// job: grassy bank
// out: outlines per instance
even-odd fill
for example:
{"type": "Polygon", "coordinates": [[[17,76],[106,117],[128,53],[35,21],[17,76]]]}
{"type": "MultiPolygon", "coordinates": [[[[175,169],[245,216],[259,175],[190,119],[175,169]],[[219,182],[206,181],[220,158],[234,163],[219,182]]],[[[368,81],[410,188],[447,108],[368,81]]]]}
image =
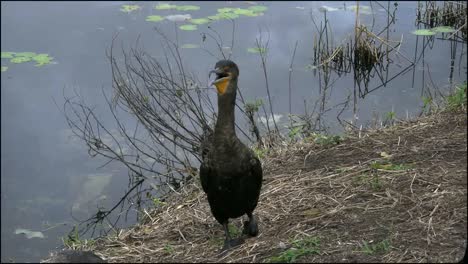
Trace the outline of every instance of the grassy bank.
{"type": "MultiPolygon", "coordinates": [[[[85,246],[111,262],[452,262],[461,260],[465,252],[467,237],[467,132],[466,84],[464,90],[448,98],[445,109],[411,121],[401,121],[393,126],[382,129],[350,132],[342,141],[323,144],[313,140],[307,140],[271,150],[262,160],[264,171],[264,182],[256,214],[259,220],[260,234],[255,238],[248,238],[244,244],[224,255],[218,255],[224,239],[223,229],[211,215],[206,197],[202,190],[198,178],[188,184],[151,212],[146,212],[147,216],[145,222],[130,229],[120,231],[115,235],[99,239],[92,244],[85,246]]],[[[242,228],[242,218],[231,221],[231,231],[240,235],[242,228]]]]}

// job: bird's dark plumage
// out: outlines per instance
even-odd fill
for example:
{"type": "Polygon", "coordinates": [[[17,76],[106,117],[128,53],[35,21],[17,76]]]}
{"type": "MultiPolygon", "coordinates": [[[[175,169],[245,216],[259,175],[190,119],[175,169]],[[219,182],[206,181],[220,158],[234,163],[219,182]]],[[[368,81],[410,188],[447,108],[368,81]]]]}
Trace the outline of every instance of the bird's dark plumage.
{"type": "Polygon", "coordinates": [[[227,226],[229,218],[236,218],[245,214],[249,217],[249,221],[244,223],[244,233],[254,236],[258,234],[258,227],[253,212],[257,205],[262,183],[262,168],[259,160],[254,153],[236,137],[234,121],[235,102],[237,89],[237,80],[239,73],[238,67],[233,61],[223,60],[217,63],[214,71],[217,76],[215,83],[218,93],[218,115],[214,132],[205,148],[207,150],[200,167],[200,178],[203,190],[207,195],[212,214],[220,224],[224,226],[226,236],[225,249],[235,245],[240,241],[231,240],[227,226]]]}

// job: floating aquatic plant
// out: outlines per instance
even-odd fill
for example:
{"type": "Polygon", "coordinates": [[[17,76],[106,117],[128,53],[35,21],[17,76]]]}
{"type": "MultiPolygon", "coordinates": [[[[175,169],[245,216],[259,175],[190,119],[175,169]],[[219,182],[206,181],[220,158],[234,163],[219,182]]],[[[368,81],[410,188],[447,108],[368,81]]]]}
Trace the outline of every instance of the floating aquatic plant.
{"type": "Polygon", "coordinates": [[[190,21],[191,23],[199,25],[209,23],[211,22],[211,20],[207,18],[199,18],[197,19],[191,19],[190,21]]]}
{"type": "Polygon", "coordinates": [[[27,57],[31,58],[37,55],[35,54],[37,53],[31,52],[21,52],[19,53],[15,53],[15,57],[27,57]]]}
{"type": "Polygon", "coordinates": [[[50,64],[53,59],[53,57],[49,57],[49,55],[47,54],[39,54],[33,57],[32,56],[32,60],[36,61],[38,63],[34,66],[42,66],[48,64],[50,64]]]}
{"type": "Polygon", "coordinates": [[[15,57],[11,59],[10,62],[15,63],[20,63],[27,62],[31,61],[31,57],[15,57]]]}
{"type": "Polygon", "coordinates": [[[125,12],[129,13],[133,11],[135,11],[141,8],[140,6],[136,5],[123,5],[121,9],[119,9],[123,12],[125,12]]]}
{"type": "Polygon", "coordinates": [[[146,21],[151,22],[158,22],[164,20],[164,18],[160,16],[156,15],[150,15],[152,16],[147,16],[146,21]]]}
{"type": "Polygon", "coordinates": [[[238,8],[233,11],[233,13],[238,15],[253,16],[259,16],[259,15],[263,13],[261,13],[253,11],[254,10],[246,9],[238,8]]]}
{"type": "Polygon", "coordinates": [[[207,16],[208,19],[213,20],[220,20],[223,18],[219,15],[221,14],[215,14],[217,15],[207,16]]]}
{"type": "Polygon", "coordinates": [[[239,17],[239,15],[234,13],[219,13],[219,16],[223,19],[234,19],[239,17]]]}
{"type": "Polygon", "coordinates": [[[256,47],[254,48],[248,48],[247,51],[251,53],[265,53],[266,51],[266,49],[264,48],[260,48],[256,47]]]}
{"type": "Polygon", "coordinates": [[[155,5],[155,9],[160,10],[166,10],[178,8],[177,7],[176,5],[172,5],[165,3],[160,3],[162,4],[158,4],[156,7],[155,5]]]}
{"type": "Polygon", "coordinates": [[[437,33],[429,29],[418,29],[420,30],[416,30],[412,32],[411,33],[415,35],[424,36],[429,36],[434,35],[437,33]]]}
{"type": "Polygon", "coordinates": [[[193,31],[198,29],[197,26],[198,25],[189,24],[185,24],[187,25],[182,25],[178,27],[182,30],[189,31],[193,31]]]}
{"type": "Polygon", "coordinates": [[[182,6],[176,6],[175,9],[181,11],[192,11],[199,10],[200,8],[199,6],[189,5],[184,5],[182,6]]]}
{"type": "Polygon", "coordinates": [[[181,22],[189,20],[192,18],[190,14],[186,14],[182,15],[178,14],[176,15],[171,15],[164,17],[168,20],[176,22],[181,22]]]}
{"type": "Polygon", "coordinates": [[[231,8],[227,7],[225,8],[221,8],[217,10],[219,14],[220,13],[227,13],[232,12],[237,8],[231,8]]]}
{"type": "Polygon", "coordinates": [[[254,12],[258,13],[266,11],[268,8],[265,6],[252,6],[248,7],[248,9],[254,12]]]}
{"type": "Polygon", "coordinates": [[[5,72],[8,68],[7,66],[1,66],[1,72],[5,72]]]}
{"type": "Polygon", "coordinates": [[[1,59],[3,59],[14,58],[12,57],[16,54],[13,52],[1,52],[1,59]]]}

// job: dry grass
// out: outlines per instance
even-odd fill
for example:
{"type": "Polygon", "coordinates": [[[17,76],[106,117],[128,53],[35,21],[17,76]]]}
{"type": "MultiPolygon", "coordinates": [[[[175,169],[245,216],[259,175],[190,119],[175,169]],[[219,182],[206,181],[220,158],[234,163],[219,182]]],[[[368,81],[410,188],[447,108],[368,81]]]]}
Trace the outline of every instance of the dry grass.
{"type": "MultiPolygon", "coordinates": [[[[467,234],[467,120],[466,111],[455,113],[440,113],[410,122],[404,122],[390,128],[351,135],[339,145],[325,146],[304,142],[276,149],[263,160],[264,180],[260,201],[255,212],[259,220],[260,233],[258,237],[246,239],[244,244],[222,256],[218,254],[224,239],[223,229],[211,215],[207,201],[198,181],[187,185],[167,200],[166,204],[147,214],[146,222],[127,230],[121,230],[117,235],[98,239],[91,249],[110,262],[266,262],[270,261],[331,262],[448,262],[459,261],[465,253],[467,234]],[[313,250],[309,244],[299,242],[314,239],[313,250]]],[[[241,218],[230,222],[241,231],[241,218]]]]}

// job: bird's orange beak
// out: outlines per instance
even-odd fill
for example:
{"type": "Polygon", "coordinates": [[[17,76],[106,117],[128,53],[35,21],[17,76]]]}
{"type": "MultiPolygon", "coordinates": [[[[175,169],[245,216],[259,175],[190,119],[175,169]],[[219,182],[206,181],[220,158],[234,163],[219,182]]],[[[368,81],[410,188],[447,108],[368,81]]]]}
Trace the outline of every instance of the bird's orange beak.
{"type": "Polygon", "coordinates": [[[210,76],[211,74],[212,73],[216,73],[217,77],[217,79],[210,83],[212,84],[209,85],[215,85],[216,88],[218,93],[222,95],[226,92],[228,86],[231,79],[230,73],[225,73],[221,70],[219,69],[217,69],[210,72],[210,76]]]}

